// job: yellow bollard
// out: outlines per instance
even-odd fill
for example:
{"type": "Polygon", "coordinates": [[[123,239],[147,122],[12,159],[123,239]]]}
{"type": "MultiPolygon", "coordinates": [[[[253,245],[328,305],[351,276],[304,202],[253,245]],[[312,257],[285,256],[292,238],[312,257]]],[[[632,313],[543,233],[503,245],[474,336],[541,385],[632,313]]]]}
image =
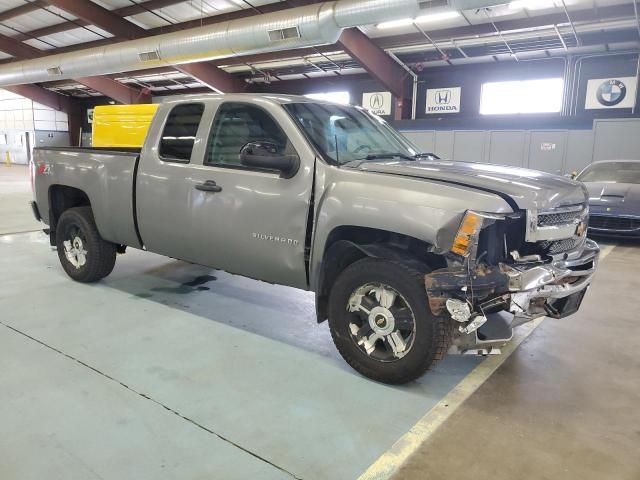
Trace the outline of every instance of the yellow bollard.
{"type": "Polygon", "coordinates": [[[7,167],[10,167],[12,164],[11,157],[9,151],[6,151],[6,158],[5,162],[7,167]]]}

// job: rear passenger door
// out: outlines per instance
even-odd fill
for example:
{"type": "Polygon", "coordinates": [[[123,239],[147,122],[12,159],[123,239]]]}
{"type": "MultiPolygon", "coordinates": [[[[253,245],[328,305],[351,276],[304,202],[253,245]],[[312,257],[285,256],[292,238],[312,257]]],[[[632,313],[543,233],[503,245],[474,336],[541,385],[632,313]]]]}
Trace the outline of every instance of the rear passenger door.
{"type": "Polygon", "coordinates": [[[191,211],[194,179],[192,174],[197,173],[194,163],[197,159],[196,148],[199,138],[207,134],[204,119],[207,106],[203,102],[172,105],[162,105],[156,115],[167,118],[163,124],[153,123],[147,135],[149,139],[158,138],[158,143],[145,143],[138,169],[135,194],[138,228],[143,242],[148,250],[175,258],[194,261],[192,247],[188,240],[191,233],[193,221],[191,211]]]}

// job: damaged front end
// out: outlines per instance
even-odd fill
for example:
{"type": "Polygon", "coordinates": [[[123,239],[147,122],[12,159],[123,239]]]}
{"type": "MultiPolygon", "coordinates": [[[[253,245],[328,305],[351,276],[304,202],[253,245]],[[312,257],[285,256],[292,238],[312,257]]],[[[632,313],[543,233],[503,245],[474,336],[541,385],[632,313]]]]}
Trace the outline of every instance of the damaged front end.
{"type": "Polygon", "coordinates": [[[599,246],[585,237],[588,209],[586,205],[560,208],[544,212],[519,212],[507,215],[498,215],[473,212],[466,213],[446,255],[447,267],[427,273],[424,278],[431,311],[435,315],[449,315],[458,326],[453,339],[454,350],[465,352],[491,353],[511,339],[514,327],[543,316],[563,318],[577,312],[594,275],[599,255],[599,246]]]}

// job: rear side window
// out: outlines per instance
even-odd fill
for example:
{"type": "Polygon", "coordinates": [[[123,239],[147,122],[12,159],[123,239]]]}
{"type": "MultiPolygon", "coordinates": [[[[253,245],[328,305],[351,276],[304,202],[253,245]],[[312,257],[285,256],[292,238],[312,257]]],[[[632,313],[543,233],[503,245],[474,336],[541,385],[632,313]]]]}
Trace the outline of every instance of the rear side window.
{"type": "Polygon", "coordinates": [[[166,161],[189,162],[190,160],[198,129],[204,110],[204,104],[183,104],[173,108],[169,115],[162,134],[159,149],[159,154],[162,159],[166,161]]]}

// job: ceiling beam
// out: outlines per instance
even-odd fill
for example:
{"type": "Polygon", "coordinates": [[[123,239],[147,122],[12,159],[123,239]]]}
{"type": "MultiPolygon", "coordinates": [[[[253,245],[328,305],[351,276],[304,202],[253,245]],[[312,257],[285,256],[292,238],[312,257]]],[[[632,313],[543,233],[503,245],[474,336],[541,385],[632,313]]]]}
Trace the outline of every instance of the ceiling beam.
{"type": "Polygon", "coordinates": [[[22,59],[26,58],[29,59],[36,58],[43,55],[44,53],[36,48],[7,36],[0,34],[0,51],[4,52],[14,57],[22,59]]]}
{"type": "Polygon", "coordinates": [[[70,97],[55,93],[36,85],[16,85],[18,86],[1,87],[6,90],[58,111],[66,113],[68,117],[68,123],[70,142],[71,145],[80,145],[80,133],[82,122],[82,113],[79,102],[70,97]]]}
{"type": "Polygon", "coordinates": [[[123,104],[132,104],[151,103],[151,95],[149,89],[140,89],[121,83],[106,76],[92,76],[86,77],[74,78],[75,81],[92,89],[123,104]]]}
{"type": "Polygon", "coordinates": [[[0,12],[0,22],[4,21],[23,15],[39,10],[42,6],[40,1],[37,0],[32,2],[0,12]]]}
{"type": "MultiPolygon", "coordinates": [[[[105,76],[93,76],[74,79],[76,81],[92,89],[121,103],[129,104],[132,103],[150,103],[151,99],[149,93],[123,84],[105,76]]],[[[17,41],[12,38],[0,34],[0,50],[5,52],[19,59],[31,59],[41,57],[47,55],[47,51],[42,51],[25,43],[17,41]]]]}
{"type": "Polygon", "coordinates": [[[122,17],[126,17],[134,15],[164,8],[185,2],[185,0],[150,0],[143,2],[136,2],[130,5],[112,10],[113,12],[122,17]]]}
{"type": "Polygon", "coordinates": [[[357,28],[350,28],[344,30],[339,38],[338,43],[352,58],[359,62],[362,67],[373,77],[377,80],[397,98],[403,99],[405,95],[405,81],[406,73],[402,67],[397,63],[383,50],[371,41],[372,40],[357,28]]]}
{"type": "Polygon", "coordinates": [[[55,110],[67,113],[71,112],[72,108],[73,98],[53,92],[36,85],[17,85],[13,86],[1,87],[4,89],[32,100],[55,110]]]}
{"type": "Polygon", "coordinates": [[[219,93],[239,93],[246,90],[247,84],[237,77],[224,71],[220,68],[210,63],[204,62],[199,62],[195,63],[178,65],[175,66],[176,69],[194,78],[219,93]]]}
{"type": "Polygon", "coordinates": [[[54,6],[71,14],[114,35],[119,40],[129,40],[143,37],[147,35],[146,30],[128,21],[117,14],[89,0],[45,0],[47,4],[54,6]]]}
{"type": "MultiPolygon", "coordinates": [[[[16,39],[22,41],[35,37],[40,37],[68,31],[80,27],[91,25],[88,21],[79,18],[77,20],[59,23],[22,33],[15,36],[16,39]]],[[[138,14],[156,10],[180,3],[184,3],[185,0],[150,0],[146,2],[142,2],[112,10],[111,12],[122,18],[132,16],[138,14]]],[[[37,4],[44,4],[43,0],[38,0],[37,4]]]]}

